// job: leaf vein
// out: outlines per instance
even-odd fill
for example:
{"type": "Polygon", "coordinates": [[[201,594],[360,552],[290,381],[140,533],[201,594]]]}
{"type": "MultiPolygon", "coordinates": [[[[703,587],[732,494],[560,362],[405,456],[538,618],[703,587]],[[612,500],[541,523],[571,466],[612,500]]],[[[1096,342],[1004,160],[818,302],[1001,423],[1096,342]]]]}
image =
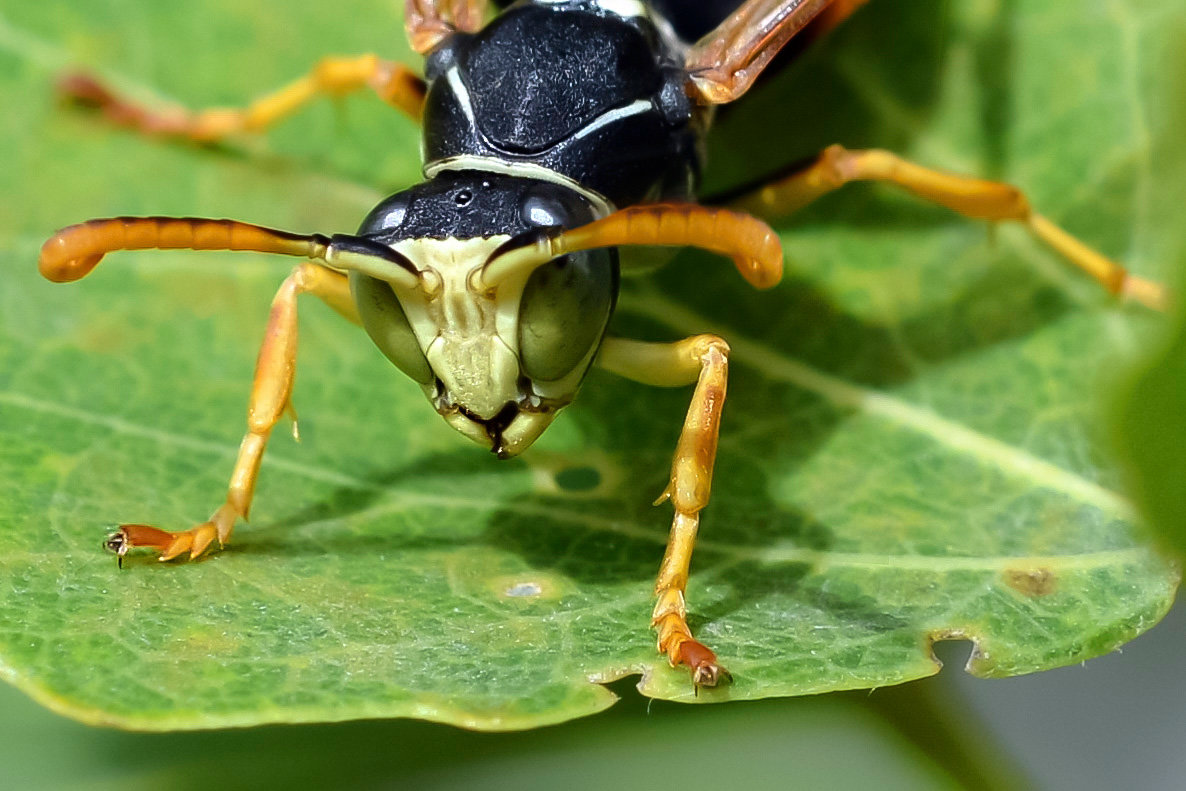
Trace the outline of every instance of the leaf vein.
{"type": "Polygon", "coordinates": [[[784,355],[772,347],[732,331],[654,292],[622,298],[623,308],[685,332],[715,332],[728,340],[732,349],[731,360],[745,363],[774,379],[786,382],[821,396],[836,406],[879,417],[920,434],[951,450],[967,455],[1010,475],[1062,493],[1123,519],[1134,520],[1136,512],[1130,502],[1119,494],[1025,451],[950,420],[926,408],[910,404],[892,395],[848,382],[784,355]]]}
{"type": "MultiPolygon", "coordinates": [[[[158,443],[234,459],[238,451],[237,447],[215,441],[187,436],[151,427],[139,425],[122,418],[97,414],[74,406],[54,403],[41,398],[36,398],[17,392],[0,392],[0,403],[15,407],[75,421],[103,427],[114,432],[149,440],[158,443]]],[[[361,490],[382,491],[384,487],[364,480],[319,467],[286,459],[272,452],[266,455],[264,465],[335,485],[361,490]]]]}

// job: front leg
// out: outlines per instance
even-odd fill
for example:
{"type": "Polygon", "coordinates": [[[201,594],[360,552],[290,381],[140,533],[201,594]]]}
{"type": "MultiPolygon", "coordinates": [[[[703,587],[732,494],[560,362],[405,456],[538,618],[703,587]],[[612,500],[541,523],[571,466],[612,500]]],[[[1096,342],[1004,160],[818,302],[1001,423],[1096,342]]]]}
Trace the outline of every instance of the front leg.
{"type": "Polygon", "coordinates": [[[669,483],[655,504],[670,500],[675,510],[670,536],[656,584],[657,602],[651,619],[658,634],[658,651],[666,653],[672,666],[684,665],[690,669],[695,686],[714,686],[730,677],[711,649],[694,639],[687,622],[685,597],[690,563],[699,524],[699,513],[708,503],[719,432],[720,418],[726,395],[729,347],[723,339],[708,334],[694,336],[669,345],[609,338],[604,342],[598,361],[602,367],[636,381],[659,386],[675,386],[697,382],[676,450],[669,483]]]}
{"type": "Polygon", "coordinates": [[[248,518],[260,466],[270,433],[285,413],[291,411],[290,399],[294,382],[298,335],[297,298],[302,293],[314,293],[348,318],[357,319],[350,302],[346,276],[313,263],[300,264],[280,287],[273,301],[264,340],[259,353],[248,410],[248,429],[242,441],[224,502],[208,520],[188,530],[171,532],[145,525],[133,524],[122,525],[107,541],[107,546],[118,554],[121,563],[124,554],[133,547],[151,547],[160,551],[159,560],[166,561],[187,553],[190,559],[200,556],[217,539],[220,546],[228,542],[237,519],[248,518]]]}

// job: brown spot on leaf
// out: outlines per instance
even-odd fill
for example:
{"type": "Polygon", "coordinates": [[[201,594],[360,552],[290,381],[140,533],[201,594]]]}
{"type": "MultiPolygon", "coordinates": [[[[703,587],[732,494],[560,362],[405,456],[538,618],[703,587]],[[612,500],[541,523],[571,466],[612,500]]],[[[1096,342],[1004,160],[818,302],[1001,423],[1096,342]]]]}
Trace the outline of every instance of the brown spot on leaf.
{"type": "Polygon", "coordinates": [[[1054,572],[1047,568],[1039,567],[1028,569],[1006,569],[1003,573],[1004,581],[1012,588],[1028,596],[1037,597],[1048,595],[1056,590],[1057,578],[1054,572]]]}

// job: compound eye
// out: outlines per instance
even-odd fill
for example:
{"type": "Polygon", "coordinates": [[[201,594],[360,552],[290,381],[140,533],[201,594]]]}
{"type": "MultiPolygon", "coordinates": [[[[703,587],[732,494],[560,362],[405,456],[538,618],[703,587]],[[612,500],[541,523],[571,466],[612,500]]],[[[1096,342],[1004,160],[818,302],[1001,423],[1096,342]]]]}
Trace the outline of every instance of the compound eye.
{"type": "Polygon", "coordinates": [[[407,318],[403,308],[390,283],[352,270],[348,275],[351,291],[364,328],[379,349],[395,366],[415,381],[428,386],[434,381],[434,375],[407,318]]]}
{"type": "Polygon", "coordinates": [[[521,212],[522,219],[529,225],[537,227],[564,227],[569,219],[569,215],[564,206],[557,201],[541,195],[530,195],[522,203],[521,212]]]}
{"type": "Polygon", "coordinates": [[[358,234],[363,236],[367,235],[384,236],[390,235],[394,231],[403,223],[410,201],[410,196],[406,191],[389,197],[375,207],[362,222],[358,234]]]}
{"type": "Polygon", "coordinates": [[[618,286],[618,267],[616,253],[606,248],[571,254],[542,265],[533,272],[525,285],[520,306],[518,338],[522,372],[532,380],[543,382],[557,381],[572,373],[601,340],[616,298],[618,286]]]}
{"type": "Polygon", "coordinates": [[[555,184],[541,183],[532,186],[525,190],[520,199],[520,217],[524,223],[533,228],[549,228],[556,227],[571,228],[591,222],[596,219],[591,206],[586,200],[570,190],[555,184]]]}

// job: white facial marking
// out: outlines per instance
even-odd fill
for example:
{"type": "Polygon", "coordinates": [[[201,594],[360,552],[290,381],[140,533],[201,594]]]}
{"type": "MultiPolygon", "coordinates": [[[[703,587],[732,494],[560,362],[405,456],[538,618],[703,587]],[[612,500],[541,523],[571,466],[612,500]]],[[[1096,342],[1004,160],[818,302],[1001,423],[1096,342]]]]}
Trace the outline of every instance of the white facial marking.
{"type": "Polygon", "coordinates": [[[492,295],[473,293],[468,286],[470,273],[484,264],[492,252],[511,237],[505,235],[486,238],[462,239],[410,239],[396,243],[392,248],[408,258],[431,279],[434,274],[438,287],[431,289],[397,289],[397,294],[419,343],[435,374],[444,385],[447,399],[484,419],[492,418],[509,402],[517,402],[521,394],[518,387],[519,371],[516,335],[500,332],[501,318],[510,311],[517,315],[522,286],[499,289],[492,295]]]}

